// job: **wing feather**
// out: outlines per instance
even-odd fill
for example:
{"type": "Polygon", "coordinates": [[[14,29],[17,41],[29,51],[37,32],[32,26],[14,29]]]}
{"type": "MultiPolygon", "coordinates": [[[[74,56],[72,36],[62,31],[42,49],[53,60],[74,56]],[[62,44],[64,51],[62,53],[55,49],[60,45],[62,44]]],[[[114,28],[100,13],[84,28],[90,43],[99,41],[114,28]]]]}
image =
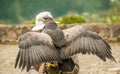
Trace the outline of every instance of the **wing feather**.
{"type": "Polygon", "coordinates": [[[106,61],[106,58],[111,59],[113,61],[115,61],[114,57],[112,55],[111,50],[110,52],[111,48],[107,42],[100,37],[97,33],[92,30],[88,29],[87,28],[80,25],[79,25],[65,30],[63,30],[65,38],[67,42],[66,46],[61,49],[61,54],[59,55],[63,58],[67,58],[75,54],[80,53],[85,54],[89,54],[93,53],[91,54],[96,54],[98,57],[104,61],[106,61]]]}
{"type": "Polygon", "coordinates": [[[24,54],[23,55],[23,50],[21,48],[20,53],[20,60],[19,67],[20,69],[23,63],[21,62],[23,62],[23,58],[24,54]]]}
{"type": "Polygon", "coordinates": [[[16,68],[19,60],[20,58],[20,51],[19,51],[16,58],[15,67],[16,68]]]}
{"type": "Polygon", "coordinates": [[[30,70],[31,66],[31,62],[30,62],[32,59],[30,54],[30,50],[28,48],[27,51],[28,55],[27,59],[26,59],[28,64],[27,65],[27,72],[30,70]]]}
{"type": "Polygon", "coordinates": [[[27,51],[26,49],[23,53],[23,60],[22,71],[28,63],[26,59],[27,59],[28,55],[27,51]]]}
{"type": "Polygon", "coordinates": [[[19,63],[19,68],[25,69],[23,68],[27,67],[27,71],[29,71],[31,67],[32,66],[36,66],[36,65],[44,62],[57,61],[61,61],[59,54],[56,49],[54,45],[50,36],[44,33],[29,32],[24,34],[20,37],[19,42],[19,50],[18,54],[16,58],[15,69],[19,63]]]}

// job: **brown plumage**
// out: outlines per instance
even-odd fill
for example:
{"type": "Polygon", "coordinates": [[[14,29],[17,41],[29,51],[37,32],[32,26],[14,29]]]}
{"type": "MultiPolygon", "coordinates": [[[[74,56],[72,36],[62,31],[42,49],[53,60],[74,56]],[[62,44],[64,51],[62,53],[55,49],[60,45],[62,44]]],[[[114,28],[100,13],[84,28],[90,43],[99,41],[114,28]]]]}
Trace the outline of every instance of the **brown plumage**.
{"type": "Polygon", "coordinates": [[[76,25],[78,26],[75,26],[71,28],[64,30],[63,30],[66,41],[67,41],[66,46],[67,47],[63,47],[61,50],[61,56],[62,58],[66,58],[71,56],[77,53],[88,54],[94,54],[98,56],[98,57],[104,61],[106,61],[106,58],[111,59],[113,61],[115,61],[114,57],[112,55],[111,50],[110,52],[111,48],[107,42],[100,37],[97,33],[92,30],[88,30],[88,29],[80,25],[76,25]]]}
{"type": "Polygon", "coordinates": [[[47,17],[43,19],[46,21],[42,21],[45,23],[45,26],[42,32],[43,33],[29,32],[28,32],[22,35],[19,40],[19,51],[16,59],[15,68],[16,68],[19,63],[19,68],[25,69],[23,68],[27,67],[27,71],[29,71],[31,67],[31,66],[35,66],[41,63],[55,61],[57,61],[59,65],[61,70],[70,71],[72,70],[75,65],[75,63],[70,59],[69,61],[69,58],[75,54],[79,53],[86,54],[93,54],[98,56],[101,60],[106,61],[106,57],[107,58],[111,60],[116,62],[111,52],[111,48],[108,43],[104,40],[94,31],[80,25],[78,25],[68,29],[62,30],[58,28],[56,22],[55,24],[54,20],[47,16],[47,17]],[[69,64],[67,64],[67,60],[68,62],[69,64]],[[70,63],[72,65],[69,65],[70,63]]]}
{"type": "Polygon", "coordinates": [[[31,67],[32,66],[36,66],[36,65],[44,62],[57,61],[61,61],[59,54],[56,49],[52,42],[52,40],[49,35],[48,35],[44,33],[28,32],[24,34],[20,37],[19,42],[19,49],[20,49],[17,56],[15,65],[15,69],[19,61],[19,68],[23,67],[22,68],[23,70],[26,66],[27,67],[27,71],[29,71],[31,67]]]}

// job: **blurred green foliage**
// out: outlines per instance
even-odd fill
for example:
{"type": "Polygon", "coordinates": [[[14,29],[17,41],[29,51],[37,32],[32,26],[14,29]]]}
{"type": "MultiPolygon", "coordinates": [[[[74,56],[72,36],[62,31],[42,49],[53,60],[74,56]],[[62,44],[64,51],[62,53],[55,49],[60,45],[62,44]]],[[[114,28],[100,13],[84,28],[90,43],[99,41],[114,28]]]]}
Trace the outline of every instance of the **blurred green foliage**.
{"type": "Polygon", "coordinates": [[[33,20],[25,21],[24,23],[29,25],[34,24],[35,24],[35,19],[31,19],[33,20]]]}
{"type": "MultiPolygon", "coordinates": [[[[115,10],[115,8],[120,9],[119,4],[120,6],[120,0],[6,0],[8,1],[4,0],[0,0],[0,23],[6,23],[4,24],[9,23],[7,24],[12,23],[23,23],[30,20],[34,19],[36,15],[40,12],[45,11],[50,11],[55,18],[62,16],[71,12],[73,13],[77,13],[81,15],[84,13],[88,13],[88,14],[92,15],[96,14],[95,15],[99,16],[99,18],[97,18],[97,22],[98,20],[100,18],[106,18],[106,15],[109,16],[120,16],[120,15],[118,15],[118,11],[115,10]],[[114,9],[114,11],[111,11],[109,12],[113,14],[108,15],[108,14],[107,10],[108,11],[112,9],[114,9]],[[105,16],[101,16],[101,13],[103,13],[106,12],[105,14],[105,16]]],[[[86,20],[90,20],[92,23],[92,18],[87,16],[86,20]],[[88,19],[89,18],[91,19],[88,19]]],[[[94,16],[93,19],[95,18],[94,16]]],[[[32,23],[31,21],[30,23],[32,23]]]]}
{"type": "MultiPolygon", "coordinates": [[[[77,14],[72,14],[74,13],[70,14],[72,13],[66,15],[56,18],[55,17],[55,21],[59,23],[60,24],[72,24],[81,23],[85,23],[86,22],[84,18],[81,16],[77,14]]],[[[33,19],[29,21],[25,21],[24,23],[29,25],[30,24],[35,24],[35,19],[33,19]]]]}
{"type": "Polygon", "coordinates": [[[85,23],[85,19],[81,16],[77,14],[68,14],[66,15],[56,19],[56,21],[57,21],[62,24],[70,24],[81,23],[85,23]]]}

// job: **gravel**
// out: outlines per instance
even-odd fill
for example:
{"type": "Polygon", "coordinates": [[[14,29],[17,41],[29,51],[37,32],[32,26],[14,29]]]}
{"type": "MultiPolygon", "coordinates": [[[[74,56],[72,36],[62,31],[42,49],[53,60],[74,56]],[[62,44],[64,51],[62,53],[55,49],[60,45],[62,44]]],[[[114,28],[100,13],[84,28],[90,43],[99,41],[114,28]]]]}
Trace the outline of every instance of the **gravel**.
{"type": "MultiPolygon", "coordinates": [[[[114,44],[110,44],[112,48],[112,51],[113,55],[115,58],[117,62],[118,63],[113,62],[109,60],[108,60],[105,62],[101,61],[97,56],[93,55],[86,55],[78,54],[80,69],[80,70],[79,74],[120,74],[120,43],[116,43],[114,44]]],[[[14,66],[15,60],[18,50],[18,45],[0,45],[0,74],[26,74],[26,71],[24,70],[22,71],[18,68],[15,69],[14,66]]]]}

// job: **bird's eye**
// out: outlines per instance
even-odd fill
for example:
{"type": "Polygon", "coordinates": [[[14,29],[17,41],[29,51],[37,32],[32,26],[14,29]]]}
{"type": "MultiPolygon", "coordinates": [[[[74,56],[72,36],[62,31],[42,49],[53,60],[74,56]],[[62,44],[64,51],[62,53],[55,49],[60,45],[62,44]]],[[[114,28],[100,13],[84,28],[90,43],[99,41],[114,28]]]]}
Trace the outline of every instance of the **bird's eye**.
{"type": "Polygon", "coordinates": [[[37,21],[44,21],[44,18],[41,18],[37,21]]]}

